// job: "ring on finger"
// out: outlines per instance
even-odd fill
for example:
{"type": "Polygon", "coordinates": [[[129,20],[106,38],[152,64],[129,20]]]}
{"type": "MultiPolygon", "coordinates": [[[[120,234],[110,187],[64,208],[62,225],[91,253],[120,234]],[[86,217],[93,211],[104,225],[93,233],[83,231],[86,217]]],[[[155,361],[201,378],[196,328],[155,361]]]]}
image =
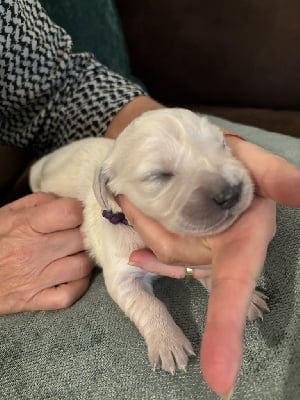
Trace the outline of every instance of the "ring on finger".
{"type": "Polygon", "coordinates": [[[192,279],[193,277],[193,269],[188,267],[186,267],[185,275],[185,279],[192,279]]]}

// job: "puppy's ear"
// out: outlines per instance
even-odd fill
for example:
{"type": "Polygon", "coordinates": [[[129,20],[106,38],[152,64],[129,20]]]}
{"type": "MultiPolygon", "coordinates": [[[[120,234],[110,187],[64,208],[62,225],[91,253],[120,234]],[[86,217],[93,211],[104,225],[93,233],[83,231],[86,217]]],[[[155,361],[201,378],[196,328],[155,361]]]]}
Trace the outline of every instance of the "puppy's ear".
{"type": "Polygon", "coordinates": [[[104,209],[108,208],[109,204],[108,203],[108,198],[111,194],[111,193],[108,187],[109,179],[110,181],[109,174],[109,169],[103,165],[96,173],[94,179],[93,186],[93,190],[96,198],[98,202],[102,209],[104,209]]]}

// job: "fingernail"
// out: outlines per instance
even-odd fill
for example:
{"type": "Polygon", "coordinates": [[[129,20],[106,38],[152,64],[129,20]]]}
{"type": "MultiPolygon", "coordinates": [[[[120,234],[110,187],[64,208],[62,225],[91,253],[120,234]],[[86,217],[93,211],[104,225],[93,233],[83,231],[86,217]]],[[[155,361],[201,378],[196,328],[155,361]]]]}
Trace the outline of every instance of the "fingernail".
{"type": "Polygon", "coordinates": [[[138,264],[132,261],[128,261],[128,265],[136,267],[139,267],[139,265],[136,265],[138,264]]]}
{"type": "Polygon", "coordinates": [[[232,397],[234,392],[234,388],[232,388],[229,393],[225,395],[220,397],[222,400],[231,400],[232,397]]]}
{"type": "Polygon", "coordinates": [[[141,256],[140,258],[138,254],[131,254],[128,261],[128,264],[132,266],[140,266],[140,264],[143,264],[143,259],[141,256]]]}

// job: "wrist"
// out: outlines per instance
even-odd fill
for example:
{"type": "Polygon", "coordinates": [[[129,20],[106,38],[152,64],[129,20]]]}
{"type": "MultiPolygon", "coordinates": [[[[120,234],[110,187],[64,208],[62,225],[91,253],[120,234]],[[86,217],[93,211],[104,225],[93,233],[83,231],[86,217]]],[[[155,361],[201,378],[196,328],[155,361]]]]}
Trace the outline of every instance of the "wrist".
{"type": "Polygon", "coordinates": [[[109,138],[114,139],[125,129],[128,124],[141,114],[146,111],[164,108],[164,106],[149,97],[145,96],[138,96],[121,109],[115,116],[108,127],[106,132],[105,137],[109,138]]]}

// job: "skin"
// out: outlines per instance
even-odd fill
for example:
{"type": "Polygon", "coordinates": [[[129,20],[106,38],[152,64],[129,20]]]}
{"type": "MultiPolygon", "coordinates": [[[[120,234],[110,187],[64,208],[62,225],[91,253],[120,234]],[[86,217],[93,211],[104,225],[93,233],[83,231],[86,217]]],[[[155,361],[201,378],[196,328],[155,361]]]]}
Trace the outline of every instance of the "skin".
{"type": "MultiPolygon", "coordinates": [[[[222,395],[227,395],[233,388],[240,366],[242,354],[242,336],[246,312],[252,291],[264,263],[267,247],[275,232],[275,208],[274,201],[294,207],[300,207],[300,169],[254,145],[229,136],[226,141],[237,157],[243,161],[252,174],[256,187],[256,198],[247,212],[226,232],[209,238],[179,237],[165,230],[157,223],[139,212],[121,195],[119,201],[125,213],[151,250],[141,250],[132,254],[130,261],[148,271],[179,278],[185,277],[185,269],[181,266],[213,263],[212,289],[209,301],[206,328],[202,342],[201,359],[201,367],[204,377],[213,390],[222,395]],[[157,237],[161,238],[157,244],[157,237]],[[239,302],[235,301],[238,296],[239,302]]],[[[82,208],[76,200],[37,193],[23,198],[0,209],[0,313],[4,314],[23,311],[53,309],[68,307],[81,297],[88,287],[93,265],[85,253],[79,229],[82,219],[82,208]]],[[[115,117],[108,128],[106,136],[115,139],[133,119],[145,111],[163,107],[148,97],[140,96],[123,108],[115,117]]],[[[197,277],[200,272],[195,269],[193,274],[197,277]]]]}
{"type": "Polygon", "coordinates": [[[4,314],[23,311],[56,309],[68,307],[76,301],[88,288],[90,276],[93,265],[85,253],[82,238],[78,227],[82,222],[82,210],[79,202],[73,199],[65,198],[59,198],[42,193],[27,196],[0,208],[0,313],[4,314]]]}

